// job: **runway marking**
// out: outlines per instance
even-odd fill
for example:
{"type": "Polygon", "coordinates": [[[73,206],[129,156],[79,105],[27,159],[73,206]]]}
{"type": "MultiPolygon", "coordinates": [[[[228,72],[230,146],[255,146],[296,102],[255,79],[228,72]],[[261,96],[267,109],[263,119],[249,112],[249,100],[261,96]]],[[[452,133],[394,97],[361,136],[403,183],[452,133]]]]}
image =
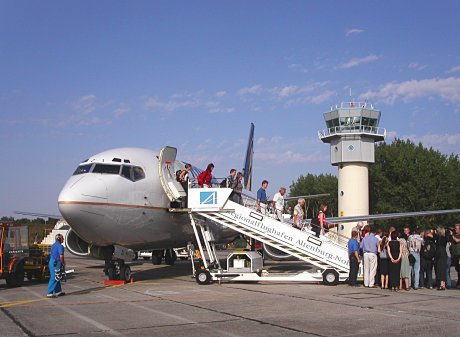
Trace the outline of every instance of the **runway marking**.
{"type": "MultiPolygon", "coordinates": [[[[58,307],[62,310],[75,317],[81,320],[90,324],[100,330],[111,335],[121,336],[125,336],[124,335],[113,329],[93,319],[79,313],[55,301],[50,301],[50,305],[51,304],[58,307]]],[[[33,294],[38,297],[41,297],[42,295],[26,287],[24,287],[25,290],[33,294]]]]}
{"type": "Polygon", "coordinates": [[[16,306],[29,303],[38,302],[46,300],[50,300],[50,298],[45,297],[44,299],[43,297],[38,299],[24,300],[8,302],[0,302],[0,308],[4,308],[16,306]]]}

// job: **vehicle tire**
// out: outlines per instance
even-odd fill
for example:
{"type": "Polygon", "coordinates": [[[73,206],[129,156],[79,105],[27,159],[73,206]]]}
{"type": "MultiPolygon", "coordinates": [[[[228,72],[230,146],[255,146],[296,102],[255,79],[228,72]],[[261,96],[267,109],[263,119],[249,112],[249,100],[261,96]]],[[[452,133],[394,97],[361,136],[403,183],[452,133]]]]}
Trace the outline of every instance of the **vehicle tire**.
{"type": "Polygon", "coordinates": [[[8,287],[19,287],[23,285],[25,275],[24,266],[24,264],[20,262],[16,267],[14,272],[11,273],[7,276],[6,281],[8,287]]]}
{"type": "Polygon", "coordinates": [[[206,285],[210,283],[212,278],[210,272],[207,270],[198,270],[196,274],[196,282],[200,285],[206,285]]]}
{"type": "Polygon", "coordinates": [[[334,269],[326,269],[323,273],[323,284],[329,286],[334,286],[338,284],[339,282],[339,273],[334,269]]]}
{"type": "Polygon", "coordinates": [[[175,262],[177,258],[177,256],[173,249],[167,249],[165,253],[165,263],[168,265],[174,265],[175,262]]]}
{"type": "Polygon", "coordinates": [[[120,268],[120,280],[127,282],[130,282],[131,278],[131,271],[130,266],[125,265],[120,268]]]}
{"type": "Polygon", "coordinates": [[[27,280],[31,281],[33,278],[33,274],[31,272],[27,272],[29,273],[26,273],[26,276],[27,280]]]}
{"type": "MultiPolygon", "coordinates": [[[[145,256],[142,258],[145,260],[149,260],[149,257],[145,256]]],[[[152,256],[153,258],[153,255],[152,256]]]]}
{"type": "Polygon", "coordinates": [[[153,265],[160,265],[162,261],[163,255],[163,253],[157,252],[152,252],[152,261],[153,265]]]}
{"type": "Polygon", "coordinates": [[[116,275],[115,270],[116,269],[112,266],[108,268],[107,271],[108,280],[115,280],[116,275]]]}

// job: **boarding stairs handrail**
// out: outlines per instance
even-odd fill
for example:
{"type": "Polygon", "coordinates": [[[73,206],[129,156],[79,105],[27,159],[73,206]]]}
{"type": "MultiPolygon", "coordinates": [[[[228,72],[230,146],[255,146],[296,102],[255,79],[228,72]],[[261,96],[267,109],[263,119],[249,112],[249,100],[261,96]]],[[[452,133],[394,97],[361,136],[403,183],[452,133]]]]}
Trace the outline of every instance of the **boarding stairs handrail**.
{"type": "Polygon", "coordinates": [[[285,224],[271,217],[255,211],[251,208],[246,207],[229,200],[228,199],[223,208],[219,211],[191,211],[198,215],[230,228],[240,233],[251,237],[258,241],[269,245],[277,249],[309,263],[323,270],[333,268],[340,272],[348,273],[349,269],[349,261],[347,248],[326,238],[321,239],[316,237],[314,232],[307,230],[301,230],[294,228],[288,224],[285,224]]]}

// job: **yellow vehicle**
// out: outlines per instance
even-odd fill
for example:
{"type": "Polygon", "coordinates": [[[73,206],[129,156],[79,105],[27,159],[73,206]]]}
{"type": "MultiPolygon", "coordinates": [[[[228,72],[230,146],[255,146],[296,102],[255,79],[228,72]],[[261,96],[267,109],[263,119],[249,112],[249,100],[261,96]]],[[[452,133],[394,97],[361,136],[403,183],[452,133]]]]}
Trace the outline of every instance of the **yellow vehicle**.
{"type": "Polygon", "coordinates": [[[13,287],[21,286],[23,284],[25,272],[24,266],[25,260],[29,255],[28,238],[28,227],[14,224],[1,223],[0,246],[0,278],[4,278],[8,286],[13,287]]]}
{"type": "Polygon", "coordinates": [[[25,275],[30,281],[33,277],[39,280],[45,280],[49,275],[48,265],[50,248],[52,246],[46,245],[36,245],[29,246],[28,241],[28,226],[6,223],[0,223],[0,278],[5,279],[8,287],[17,287],[23,284],[25,275]]]}
{"type": "Polygon", "coordinates": [[[29,247],[29,256],[25,260],[24,266],[25,274],[28,280],[32,280],[34,278],[40,281],[46,281],[49,277],[49,269],[48,265],[51,245],[39,244],[35,244],[29,247]]]}

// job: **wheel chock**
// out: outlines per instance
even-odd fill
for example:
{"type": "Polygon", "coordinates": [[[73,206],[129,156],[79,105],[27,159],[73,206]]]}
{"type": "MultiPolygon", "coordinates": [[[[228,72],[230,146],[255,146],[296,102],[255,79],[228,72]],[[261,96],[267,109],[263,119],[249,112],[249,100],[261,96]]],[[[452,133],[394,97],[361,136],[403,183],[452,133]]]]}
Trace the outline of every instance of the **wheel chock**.
{"type": "Polygon", "coordinates": [[[122,285],[127,283],[126,281],[120,280],[104,280],[104,285],[122,285]]]}

